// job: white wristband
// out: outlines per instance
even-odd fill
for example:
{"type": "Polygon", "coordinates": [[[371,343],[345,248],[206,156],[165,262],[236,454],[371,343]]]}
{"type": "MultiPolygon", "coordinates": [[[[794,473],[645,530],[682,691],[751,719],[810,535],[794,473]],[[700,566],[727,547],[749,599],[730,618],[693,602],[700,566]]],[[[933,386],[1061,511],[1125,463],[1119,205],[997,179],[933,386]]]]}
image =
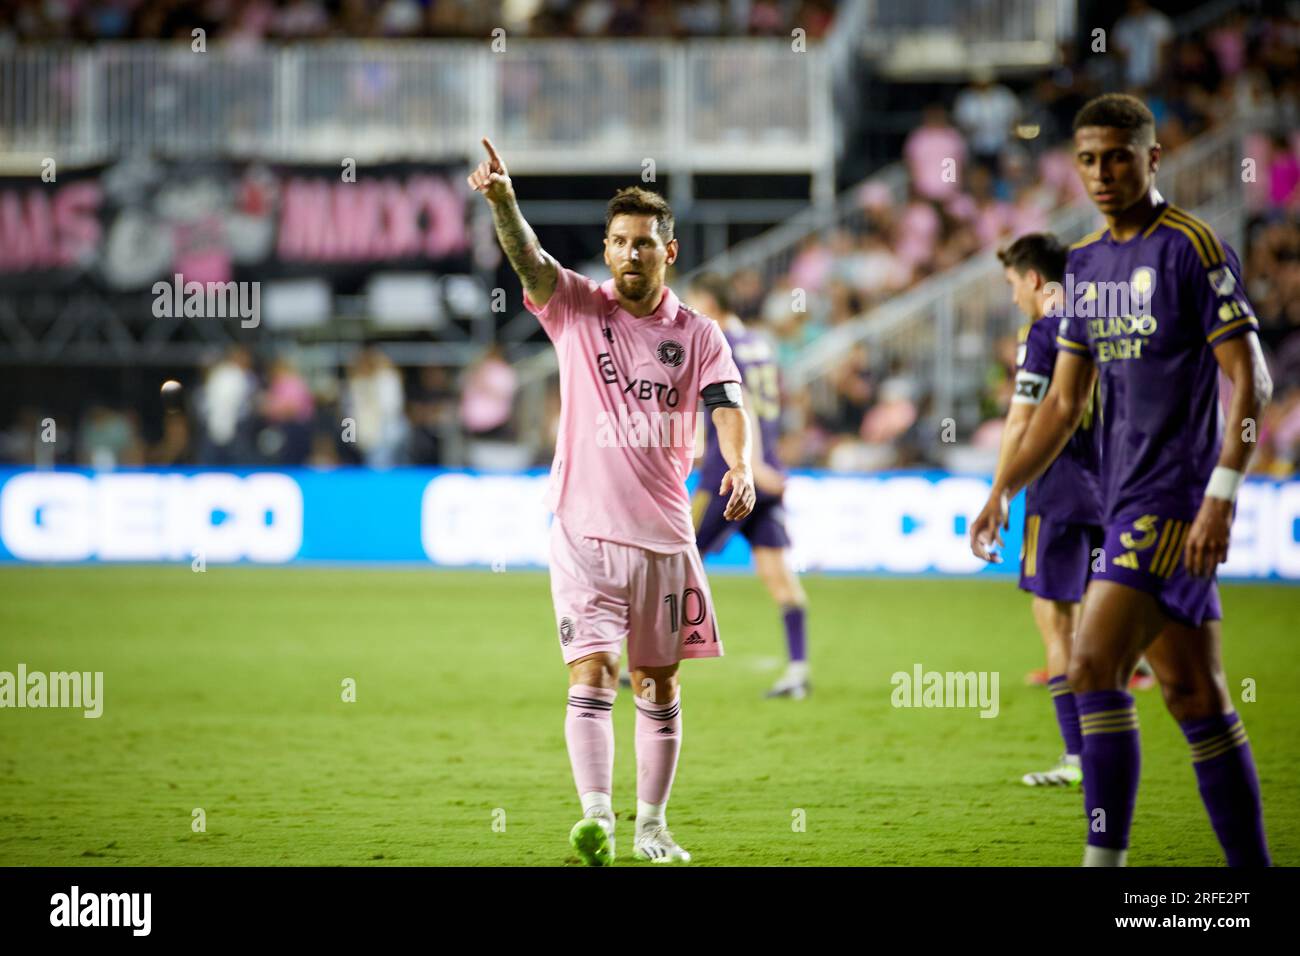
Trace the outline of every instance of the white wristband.
{"type": "Polygon", "coordinates": [[[1235,501],[1236,494],[1243,477],[1241,472],[1221,466],[1215,466],[1205,491],[1205,496],[1223,499],[1229,501],[1235,501]]]}

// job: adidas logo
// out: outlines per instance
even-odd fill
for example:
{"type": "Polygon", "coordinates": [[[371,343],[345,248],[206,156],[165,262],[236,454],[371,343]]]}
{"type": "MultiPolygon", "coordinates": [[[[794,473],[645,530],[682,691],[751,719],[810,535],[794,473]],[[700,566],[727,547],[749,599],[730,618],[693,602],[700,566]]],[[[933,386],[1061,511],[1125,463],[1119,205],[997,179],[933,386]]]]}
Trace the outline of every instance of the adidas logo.
{"type": "Polygon", "coordinates": [[[674,730],[670,727],[665,726],[656,732],[657,734],[662,735],[674,735],[674,730]]]}
{"type": "Polygon", "coordinates": [[[684,642],[685,645],[697,645],[706,643],[705,639],[700,635],[698,631],[694,631],[684,642]]]}
{"type": "Polygon", "coordinates": [[[594,718],[596,715],[592,713],[588,712],[584,712],[576,715],[577,718],[594,718]]]}

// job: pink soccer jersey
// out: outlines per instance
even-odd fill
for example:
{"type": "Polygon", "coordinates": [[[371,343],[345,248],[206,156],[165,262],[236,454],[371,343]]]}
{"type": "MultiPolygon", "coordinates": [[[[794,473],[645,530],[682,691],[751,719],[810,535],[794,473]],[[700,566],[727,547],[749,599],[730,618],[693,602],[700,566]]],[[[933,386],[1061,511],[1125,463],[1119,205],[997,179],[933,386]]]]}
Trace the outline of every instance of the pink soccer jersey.
{"type": "Polygon", "coordinates": [[[555,291],[543,309],[525,297],[525,306],[536,315],[558,352],[561,392],[561,417],[546,503],[571,532],[663,553],[676,553],[695,544],[685,480],[691,468],[700,391],[710,384],[742,381],[724,335],[714,322],[686,306],[667,288],[657,310],[646,317],[635,317],[618,306],[612,278],[601,285],[569,269],[559,268],[555,291]]]}

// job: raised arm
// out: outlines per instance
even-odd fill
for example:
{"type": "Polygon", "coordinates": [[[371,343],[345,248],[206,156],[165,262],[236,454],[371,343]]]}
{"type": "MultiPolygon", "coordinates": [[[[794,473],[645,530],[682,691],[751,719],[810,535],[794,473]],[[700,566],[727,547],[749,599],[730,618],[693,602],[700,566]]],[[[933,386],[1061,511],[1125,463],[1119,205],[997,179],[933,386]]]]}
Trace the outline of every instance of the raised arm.
{"type": "Polygon", "coordinates": [[[496,234],[529,299],[539,307],[545,307],[556,287],[559,265],[541,246],[534,232],[520,212],[507,169],[489,139],[484,137],[482,141],[489,158],[473,170],[467,179],[469,186],[484,195],[491,208],[496,234]]]}

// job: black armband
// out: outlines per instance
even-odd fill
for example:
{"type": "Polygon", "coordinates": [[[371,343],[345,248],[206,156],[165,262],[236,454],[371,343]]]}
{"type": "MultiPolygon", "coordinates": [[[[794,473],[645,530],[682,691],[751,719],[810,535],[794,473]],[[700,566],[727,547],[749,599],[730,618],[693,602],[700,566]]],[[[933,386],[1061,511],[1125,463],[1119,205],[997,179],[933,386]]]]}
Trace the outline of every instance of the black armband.
{"type": "Polygon", "coordinates": [[[736,382],[722,382],[708,385],[703,389],[702,394],[706,407],[710,409],[720,407],[738,408],[742,407],[742,392],[740,384],[736,382]]]}

